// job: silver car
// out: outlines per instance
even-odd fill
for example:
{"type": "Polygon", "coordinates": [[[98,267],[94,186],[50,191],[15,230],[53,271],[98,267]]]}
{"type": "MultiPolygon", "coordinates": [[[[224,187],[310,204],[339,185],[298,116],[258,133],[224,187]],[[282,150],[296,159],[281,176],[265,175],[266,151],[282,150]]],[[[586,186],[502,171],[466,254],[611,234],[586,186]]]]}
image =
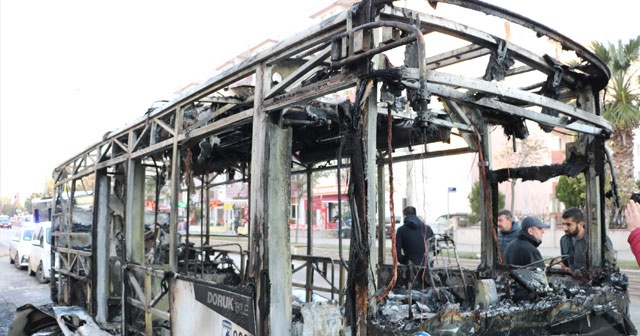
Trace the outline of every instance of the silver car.
{"type": "Polygon", "coordinates": [[[10,263],[15,265],[16,269],[22,269],[28,267],[28,263],[30,255],[32,236],[33,238],[34,229],[31,225],[26,227],[21,227],[15,234],[11,241],[9,250],[10,254],[10,263]]]}

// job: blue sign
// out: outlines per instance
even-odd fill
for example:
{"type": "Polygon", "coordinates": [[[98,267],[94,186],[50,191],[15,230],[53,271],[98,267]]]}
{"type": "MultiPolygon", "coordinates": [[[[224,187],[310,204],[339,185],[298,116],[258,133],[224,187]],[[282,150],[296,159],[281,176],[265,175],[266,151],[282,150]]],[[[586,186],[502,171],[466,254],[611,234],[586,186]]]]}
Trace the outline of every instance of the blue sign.
{"type": "Polygon", "coordinates": [[[448,192],[456,192],[456,187],[449,187],[448,190],[448,192]]]}

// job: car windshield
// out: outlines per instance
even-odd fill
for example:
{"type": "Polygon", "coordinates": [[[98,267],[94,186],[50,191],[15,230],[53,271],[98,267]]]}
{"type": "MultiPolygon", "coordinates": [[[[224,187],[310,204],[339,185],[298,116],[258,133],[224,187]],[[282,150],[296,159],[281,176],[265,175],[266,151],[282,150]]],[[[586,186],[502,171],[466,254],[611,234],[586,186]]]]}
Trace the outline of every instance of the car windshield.
{"type": "MultiPolygon", "coordinates": [[[[397,224],[401,222],[402,220],[401,216],[395,216],[395,223],[397,224]]],[[[387,217],[385,221],[386,224],[390,224],[391,222],[391,217],[387,217]]]]}
{"type": "Polygon", "coordinates": [[[8,223],[10,221],[10,217],[5,215],[1,216],[0,217],[0,223],[8,223]]]}
{"type": "Polygon", "coordinates": [[[32,239],[33,234],[33,230],[26,230],[23,232],[22,239],[24,241],[31,241],[32,239]]]}

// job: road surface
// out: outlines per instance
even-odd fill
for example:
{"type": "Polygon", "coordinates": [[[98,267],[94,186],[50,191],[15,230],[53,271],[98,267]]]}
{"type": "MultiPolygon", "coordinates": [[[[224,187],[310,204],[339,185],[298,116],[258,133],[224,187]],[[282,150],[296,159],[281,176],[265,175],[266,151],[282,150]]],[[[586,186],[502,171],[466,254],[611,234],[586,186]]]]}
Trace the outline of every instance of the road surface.
{"type": "Polygon", "coordinates": [[[21,306],[28,303],[40,307],[51,306],[50,292],[48,284],[40,284],[33,276],[29,276],[26,270],[18,270],[10,262],[8,250],[10,239],[17,229],[0,229],[0,335],[7,335],[16,309],[21,306]]]}

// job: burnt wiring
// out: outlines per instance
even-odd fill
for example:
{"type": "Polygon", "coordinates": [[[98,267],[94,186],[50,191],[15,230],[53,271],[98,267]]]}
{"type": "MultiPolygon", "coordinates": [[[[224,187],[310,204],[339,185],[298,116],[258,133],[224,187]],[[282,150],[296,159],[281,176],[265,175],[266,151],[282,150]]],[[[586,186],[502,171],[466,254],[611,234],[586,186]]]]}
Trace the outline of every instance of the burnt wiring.
{"type": "Polygon", "coordinates": [[[489,188],[486,187],[488,183],[486,167],[485,162],[484,152],[481,141],[479,132],[476,126],[477,125],[473,125],[474,134],[476,138],[480,165],[481,172],[480,177],[482,179],[484,187],[484,196],[486,208],[484,209],[487,213],[490,224],[491,223],[493,239],[494,247],[498,254],[498,260],[500,264],[504,263],[502,254],[498,245],[497,228],[493,217],[492,204],[492,200],[489,193],[489,188]]]}
{"type": "Polygon", "coordinates": [[[337,173],[338,195],[338,234],[339,256],[340,264],[346,269],[348,269],[348,266],[343,256],[342,239],[342,230],[344,229],[342,226],[342,188],[341,184],[342,154],[345,143],[346,136],[341,135],[340,144],[338,148],[337,159],[337,173]]]}
{"type": "Polygon", "coordinates": [[[613,166],[612,154],[609,148],[605,147],[605,151],[606,163],[609,167],[611,178],[610,184],[611,188],[611,192],[616,209],[621,207],[620,198],[618,190],[614,167],[613,166]]]}
{"type": "Polygon", "coordinates": [[[358,85],[355,103],[351,108],[351,112],[345,124],[347,132],[348,141],[351,151],[351,173],[353,177],[349,181],[349,201],[352,217],[352,227],[349,256],[349,267],[347,281],[347,295],[355,299],[346,301],[345,310],[345,316],[352,333],[357,334],[358,324],[366,319],[366,315],[369,297],[368,296],[367,273],[370,269],[368,256],[369,252],[368,236],[363,234],[368,228],[366,197],[367,187],[365,183],[366,177],[362,174],[366,174],[363,141],[363,106],[373,87],[373,80],[363,80],[358,85]]]}
{"type": "MultiPolygon", "coordinates": [[[[390,291],[396,284],[397,278],[398,259],[396,247],[396,232],[395,212],[393,194],[394,194],[393,173],[393,156],[389,154],[389,161],[388,165],[389,173],[389,194],[390,210],[391,232],[391,250],[393,262],[393,273],[391,281],[388,284],[385,290],[378,298],[377,302],[378,304],[383,300],[384,300],[390,291]]],[[[392,118],[391,109],[389,106],[387,116],[388,116],[387,121],[388,125],[387,130],[387,151],[391,154],[393,150],[392,145],[392,118]]],[[[384,238],[384,232],[383,234],[383,240],[384,238]]]]}
{"type": "MultiPolygon", "coordinates": [[[[362,141],[363,124],[362,111],[364,105],[365,99],[370,93],[373,81],[371,80],[361,81],[358,89],[354,105],[352,106],[350,118],[347,122],[348,124],[350,145],[354,147],[356,141],[362,141]]],[[[367,216],[361,216],[360,213],[364,208],[364,204],[361,208],[356,202],[355,192],[359,194],[360,198],[365,199],[362,194],[363,190],[363,186],[356,186],[355,183],[358,179],[350,180],[348,192],[350,207],[352,215],[352,240],[351,245],[357,247],[358,253],[361,254],[366,252],[366,248],[362,245],[361,222],[367,216]],[[353,240],[355,238],[355,245],[353,240]]],[[[351,147],[352,155],[351,164],[352,172],[362,172],[362,159],[358,155],[354,153],[355,149],[351,147]]]]}
{"type": "Polygon", "coordinates": [[[189,267],[189,260],[188,256],[190,255],[190,234],[189,229],[190,225],[190,199],[191,191],[193,186],[191,182],[192,178],[191,163],[192,153],[190,148],[186,148],[185,165],[185,179],[186,179],[188,194],[187,192],[186,218],[185,231],[186,229],[185,238],[185,245],[186,249],[185,260],[185,272],[188,273],[189,267]]]}

